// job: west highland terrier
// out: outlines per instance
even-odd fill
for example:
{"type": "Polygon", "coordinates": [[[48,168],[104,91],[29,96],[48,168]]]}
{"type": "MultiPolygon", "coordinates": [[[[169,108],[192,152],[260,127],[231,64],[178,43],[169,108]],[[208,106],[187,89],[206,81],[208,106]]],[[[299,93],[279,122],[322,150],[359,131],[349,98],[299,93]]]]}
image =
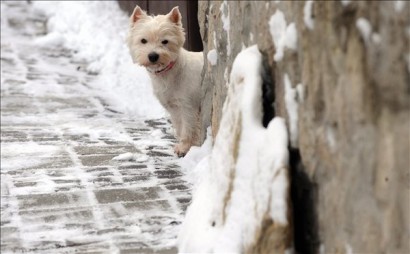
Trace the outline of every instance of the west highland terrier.
{"type": "Polygon", "coordinates": [[[193,145],[199,145],[200,139],[199,135],[200,129],[200,121],[201,89],[200,85],[201,81],[201,74],[203,66],[203,52],[190,52],[184,49],[185,35],[181,20],[181,16],[178,7],[173,8],[167,15],[149,16],[138,6],[136,6],[130,19],[130,27],[128,39],[128,45],[134,62],[146,67],[152,80],[153,89],[154,93],[164,108],[170,113],[171,121],[175,131],[176,137],[179,142],[174,149],[176,154],[180,157],[184,156],[193,145]]]}

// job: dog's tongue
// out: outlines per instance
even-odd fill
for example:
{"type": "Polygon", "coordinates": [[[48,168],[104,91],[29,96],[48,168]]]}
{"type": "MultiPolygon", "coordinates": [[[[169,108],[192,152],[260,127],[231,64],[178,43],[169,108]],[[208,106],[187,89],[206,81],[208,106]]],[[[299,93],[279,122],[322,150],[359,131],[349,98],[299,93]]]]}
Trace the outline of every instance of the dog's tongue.
{"type": "Polygon", "coordinates": [[[175,61],[173,61],[169,63],[165,68],[161,70],[155,71],[155,74],[162,74],[168,71],[173,68],[173,67],[175,63],[175,61]]]}

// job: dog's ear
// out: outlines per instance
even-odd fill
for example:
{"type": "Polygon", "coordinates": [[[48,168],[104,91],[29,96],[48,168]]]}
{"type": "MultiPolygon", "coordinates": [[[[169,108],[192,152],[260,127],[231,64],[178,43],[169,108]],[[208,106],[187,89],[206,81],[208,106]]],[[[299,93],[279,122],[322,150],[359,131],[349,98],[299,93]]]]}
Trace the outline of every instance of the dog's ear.
{"type": "Polygon", "coordinates": [[[134,23],[143,18],[146,17],[147,14],[137,5],[134,10],[131,16],[131,18],[130,18],[132,23],[134,23]]]}
{"type": "Polygon", "coordinates": [[[181,21],[182,17],[178,6],[174,7],[170,12],[169,14],[168,12],[169,19],[174,23],[180,25],[181,23],[181,21]]]}

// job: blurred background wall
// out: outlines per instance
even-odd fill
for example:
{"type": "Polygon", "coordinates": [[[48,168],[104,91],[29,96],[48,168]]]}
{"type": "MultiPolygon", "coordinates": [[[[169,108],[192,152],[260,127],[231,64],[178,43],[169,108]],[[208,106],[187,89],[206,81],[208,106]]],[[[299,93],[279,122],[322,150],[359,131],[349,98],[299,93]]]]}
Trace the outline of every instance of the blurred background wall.
{"type": "Polygon", "coordinates": [[[186,35],[186,41],[184,47],[189,50],[198,52],[203,50],[202,41],[200,35],[197,15],[198,11],[198,1],[190,1],[184,0],[174,1],[159,1],[137,0],[125,1],[127,0],[121,0],[117,2],[119,2],[120,8],[127,12],[131,15],[136,5],[138,5],[149,14],[155,15],[160,14],[165,14],[169,12],[173,7],[178,6],[182,16],[182,22],[185,29],[186,35]]]}

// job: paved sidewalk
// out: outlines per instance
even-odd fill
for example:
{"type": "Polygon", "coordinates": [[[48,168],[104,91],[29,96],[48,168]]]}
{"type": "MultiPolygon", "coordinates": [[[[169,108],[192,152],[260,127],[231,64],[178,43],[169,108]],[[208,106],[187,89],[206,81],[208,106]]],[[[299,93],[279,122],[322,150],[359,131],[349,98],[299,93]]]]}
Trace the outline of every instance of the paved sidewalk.
{"type": "Polygon", "coordinates": [[[45,34],[45,18],[26,11],[25,3],[7,3],[21,14],[8,20],[12,30],[2,31],[1,42],[1,253],[174,253],[178,228],[183,218],[183,214],[190,200],[189,185],[182,180],[182,175],[172,149],[174,143],[169,122],[165,119],[132,119],[111,109],[87,84],[96,77],[84,72],[84,63],[72,61],[70,50],[60,47],[37,47],[32,40],[37,36],[45,34]],[[127,152],[139,155],[132,161],[116,161],[111,158],[127,152]]]}

